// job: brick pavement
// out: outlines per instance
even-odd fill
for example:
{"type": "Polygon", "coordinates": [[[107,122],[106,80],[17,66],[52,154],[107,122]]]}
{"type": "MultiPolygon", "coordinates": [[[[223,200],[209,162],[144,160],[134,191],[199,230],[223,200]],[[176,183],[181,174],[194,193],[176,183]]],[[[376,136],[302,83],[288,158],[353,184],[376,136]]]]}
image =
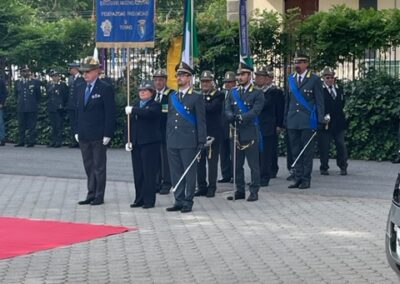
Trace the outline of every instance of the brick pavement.
{"type": "Polygon", "coordinates": [[[229,202],[224,199],[228,193],[219,193],[214,199],[196,198],[193,212],[189,214],[167,213],[164,208],[172,204],[172,196],[158,196],[156,208],[148,210],[128,208],[133,196],[133,183],[119,181],[111,181],[107,183],[106,202],[103,206],[79,206],[75,203],[86,195],[85,180],[0,174],[0,216],[11,216],[131,226],[137,226],[140,230],[0,261],[0,283],[199,283],[398,283],[399,279],[388,266],[384,250],[385,223],[391,201],[386,199],[324,196],[298,192],[278,192],[263,187],[259,202],[251,203],[244,201],[229,202]]]}

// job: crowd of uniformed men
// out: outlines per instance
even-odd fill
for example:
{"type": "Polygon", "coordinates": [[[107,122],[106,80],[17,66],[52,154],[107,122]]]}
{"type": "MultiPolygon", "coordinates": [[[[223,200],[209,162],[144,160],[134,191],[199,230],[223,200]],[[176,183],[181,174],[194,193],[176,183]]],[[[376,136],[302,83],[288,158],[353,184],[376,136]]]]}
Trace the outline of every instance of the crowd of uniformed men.
{"type": "MultiPolygon", "coordinates": [[[[182,61],[176,68],[178,90],[172,90],[166,85],[167,75],[164,69],[155,70],[152,80],[143,80],[139,88],[138,100],[124,109],[129,118],[126,150],[131,152],[136,195],[131,207],[153,208],[155,204],[156,193],[169,194],[173,187],[175,202],[167,211],[191,212],[195,196],[215,197],[218,183],[235,183],[235,192],[228,200],[246,199],[245,187],[250,188],[246,201],[257,201],[260,187],[269,185],[270,179],[276,177],[279,168],[277,155],[278,137],[281,132],[286,131],[288,180],[292,181],[288,188],[306,189],[310,187],[314,153],[314,142],[318,141],[320,156],[320,174],[329,175],[328,166],[330,143],[334,140],[337,152],[337,163],[341,175],[347,175],[347,152],[344,139],[346,127],[343,90],[336,85],[333,68],[326,67],[321,71],[322,79],[308,69],[309,59],[307,55],[298,53],[294,59],[295,71],[288,78],[288,85],[286,94],[274,84],[274,70],[268,66],[261,66],[254,72],[253,68],[241,62],[236,72],[229,71],[225,73],[221,90],[216,85],[213,73],[207,70],[201,72],[199,92],[192,87],[194,71],[182,61]],[[245,158],[251,173],[251,182],[246,184],[244,174],[245,158]],[[217,180],[218,174],[218,161],[220,161],[221,179],[217,180]]],[[[101,70],[97,59],[88,56],[82,64],[68,64],[70,75],[66,84],[60,80],[60,73],[53,71],[49,74],[52,80],[46,87],[48,98],[48,111],[52,130],[50,147],[60,147],[64,111],[66,109],[71,126],[71,148],[80,146],[84,165],[88,180],[88,195],[79,204],[99,205],[104,202],[106,174],[106,147],[112,137],[115,121],[114,91],[110,85],[99,78],[101,70]]],[[[17,98],[19,137],[16,147],[24,146],[31,147],[35,146],[37,109],[40,92],[40,82],[32,78],[28,65],[20,69],[22,78],[16,82],[15,91],[17,98]]],[[[0,143],[4,146],[4,125],[1,113],[7,90],[0,87],[0,143]]]]}

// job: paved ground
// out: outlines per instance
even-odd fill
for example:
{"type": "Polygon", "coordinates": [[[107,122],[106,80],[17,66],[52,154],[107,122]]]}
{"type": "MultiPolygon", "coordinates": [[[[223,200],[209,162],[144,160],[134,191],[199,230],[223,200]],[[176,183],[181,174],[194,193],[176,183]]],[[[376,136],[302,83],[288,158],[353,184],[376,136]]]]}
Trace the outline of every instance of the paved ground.
{"type": "Polygon", "coordinates": [[[283,158],[278,179],[274,179],[269,187],[263,188],[258,202],[250,203],[243,201],[229,202],[225,199],[232,185],[223,185],[214,199],[196,198],[193,212],[189,214],[167,213],[164,208],[172,204],[172,196],[158,196],[156,208],[148,210],[129,208],[129,203],[133,198],[133,189],[129,156],[122,150],[109,151],[109,181],[107,185],[106,202],[102,207],[79,206],[75,203],[85,196],[86,191],[79,151],[75,149],[46,149],[42,147],[18,149],[8,146],[0,148],[0,216],[11,216],[132,226],[137,226],[140,230],[0,261],[0,283],[352,283],[398,283],[399,279],[388,266],[384,251],[385,222],[391,202],[391,194],[398,167],[388,163],[350,161],[349,176],[340,177],[331,160],[332,175],[324,178],[314,171],[312,189],[302,192],[287,189],[286,174],[283,158]]]}

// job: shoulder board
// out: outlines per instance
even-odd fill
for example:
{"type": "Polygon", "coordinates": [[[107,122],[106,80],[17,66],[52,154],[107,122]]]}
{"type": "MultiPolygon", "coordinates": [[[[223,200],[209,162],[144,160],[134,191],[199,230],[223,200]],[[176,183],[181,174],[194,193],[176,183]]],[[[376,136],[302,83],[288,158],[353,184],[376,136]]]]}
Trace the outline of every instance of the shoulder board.
{"type": "Polygon", "coordinates": [[[254,86],[252,83],[249,87],[248,91],[251,92],[253,91],[254,87],[254,86]]]}
{"type": "Polygon", "coordinates": [[[193,92],[193,88],[189,88],[188,92],[186,93],[188,94],[192,94],[193,92]]]}
{"type": "Polygon", "coordinates": [[[306,75],[307,78],[309,78],[314,74],[310,71],[308,71],[306,75]]]}

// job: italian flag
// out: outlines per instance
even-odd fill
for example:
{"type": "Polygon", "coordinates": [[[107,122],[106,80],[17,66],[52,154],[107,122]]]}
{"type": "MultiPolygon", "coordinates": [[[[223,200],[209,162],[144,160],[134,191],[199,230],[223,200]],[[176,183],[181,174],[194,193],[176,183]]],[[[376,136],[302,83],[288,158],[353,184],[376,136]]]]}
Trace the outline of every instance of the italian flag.
{"type": "Polygon", "coordinates": [[[184,14],[183,31],[182,48],[181,61],[185,63],[194,69],[194,59],[198,57],[197,33],[195,22],[194,11],[194,0],[184,0],[184,14]]]}

